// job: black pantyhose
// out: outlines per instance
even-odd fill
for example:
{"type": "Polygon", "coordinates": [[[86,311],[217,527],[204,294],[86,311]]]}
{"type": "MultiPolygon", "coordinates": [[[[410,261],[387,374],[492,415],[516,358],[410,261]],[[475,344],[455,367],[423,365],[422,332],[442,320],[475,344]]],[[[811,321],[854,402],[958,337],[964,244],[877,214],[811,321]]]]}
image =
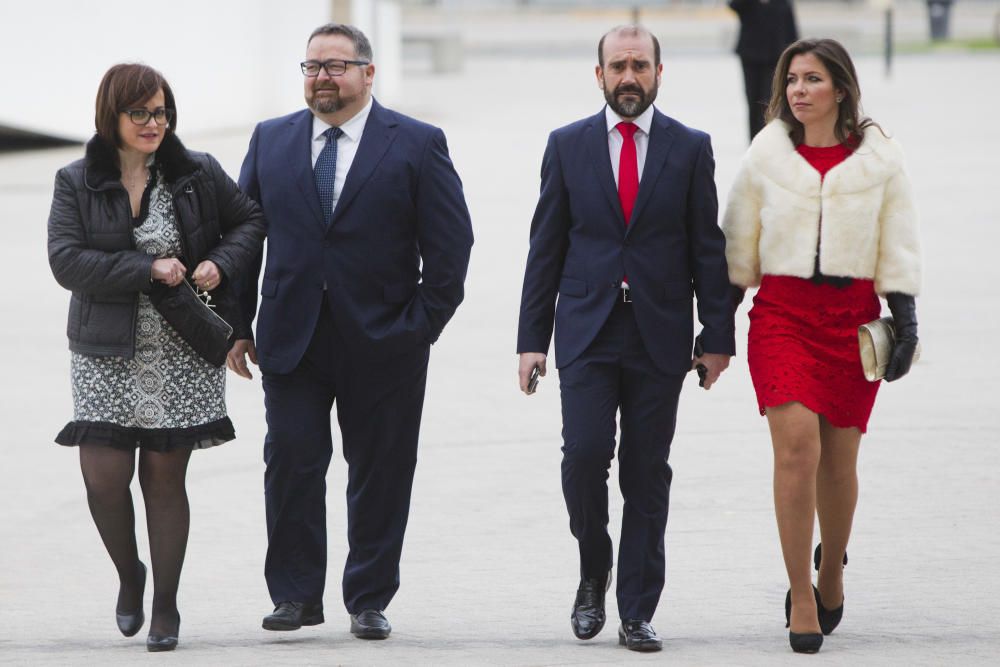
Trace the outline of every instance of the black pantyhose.
{"type": "MultiPolygon", "coordinates": [[[[189,530],[189,508],[185,485],[186,470],[191,450],[183,449],[165,453],[141,450],[139,456],[139,478],[145,503],[150,546],[154,593],[149,633],[176,636],[179,623],[176,598],[189,530]]],[[[85,445],[80,447],[80,459],[90,510],[101,537],[118,573],[120,582],[117,609],[122,612],[133,612],[142,604],[141,575],[135,535],[135,513],[129,486],[135,470],[135,453],[103,446],[85,445]]]]}

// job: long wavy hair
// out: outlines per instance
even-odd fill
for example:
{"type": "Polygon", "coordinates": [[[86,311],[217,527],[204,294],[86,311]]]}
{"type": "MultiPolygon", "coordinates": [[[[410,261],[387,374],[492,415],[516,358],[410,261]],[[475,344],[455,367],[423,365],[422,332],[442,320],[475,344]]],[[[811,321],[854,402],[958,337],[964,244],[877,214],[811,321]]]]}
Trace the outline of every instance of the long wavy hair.
{"type": "Polygon", "coordinates": [[[793,115],[787,96],[787,80],[791,62],[795,56],[811,53],[819,59],[830,73],[834,88],[843,95],[838,107],[838,116],[835,127],[835,135],[840,144],[855,145],[862,137],[862,131],[871,125],[880,128],[871,118],[862,115],[860,100],[861,96],[856,70],[848,52],[838,41],[827,38],[814,39],[801,39],[788,46],[781,55],[775,69],[771,97],[766,113],[767,122],[777,118],[787,123],[791,128],[790,136],[794,144],[798,145],[804,141],[804,127],[793,115]]]}

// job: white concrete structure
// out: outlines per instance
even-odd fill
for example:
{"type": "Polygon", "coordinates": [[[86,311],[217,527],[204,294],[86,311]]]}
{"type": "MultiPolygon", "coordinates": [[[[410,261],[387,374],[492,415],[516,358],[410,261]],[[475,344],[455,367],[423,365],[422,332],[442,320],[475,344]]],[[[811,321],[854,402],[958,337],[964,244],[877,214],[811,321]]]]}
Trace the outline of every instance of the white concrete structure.
{"type": "MultiPolygon", "coordinates": [[[[46,0],[31,2],[4,0],[0,5],[0,126],[80,141],[92,135],[95,93],[102,74],[114,63],[139,60],[160,70],[172,84],[179,108],[179,134],[183,137],[244,127],[266,117],[287,113],[303,106],[301,76],[298,69],[310,31],[333,17],[334,0],[177,0],[161,3],[132,0],[46,0]]],[[[397,0],[351,0],[347,19],[361,26],[373,43],[377,63],[376,96],[391,104],[400,85],[400,14],[397,0]]]]}

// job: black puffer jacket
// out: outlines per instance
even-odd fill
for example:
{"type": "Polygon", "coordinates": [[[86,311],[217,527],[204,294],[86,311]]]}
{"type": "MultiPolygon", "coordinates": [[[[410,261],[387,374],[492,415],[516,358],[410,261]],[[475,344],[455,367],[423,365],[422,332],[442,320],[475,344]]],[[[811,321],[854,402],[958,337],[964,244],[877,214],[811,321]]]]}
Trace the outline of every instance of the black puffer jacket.
{"type": "MultiPolygon", "coordinates": [[[[72,291],[67,330],[70,350],[88,355],[134,357],[135,327],[139,292],[148,292],[151,286],[151,267],[155,257],[135,249],[129,195],[121,184],[115,148],[96,135],[87,145],[85,157],[61,169],[56,175],[55,190],[48,225],[48,250],[50,266],[59,284],[72,291]]],[[[190,275],[202,260],[212,260],[219,268],[224,280],[212,293],[218,311],[234,328],[234,339],[250,337],[249,326],[239,311],[232,285],[260,249],[265,235],[265,219],[255,202],[243,194],[211,155],[186,150],[173,133],[167,134],[157,152],[155,161],[173,195],[173,204],[180,233],[185,265],[190,275]]]]}

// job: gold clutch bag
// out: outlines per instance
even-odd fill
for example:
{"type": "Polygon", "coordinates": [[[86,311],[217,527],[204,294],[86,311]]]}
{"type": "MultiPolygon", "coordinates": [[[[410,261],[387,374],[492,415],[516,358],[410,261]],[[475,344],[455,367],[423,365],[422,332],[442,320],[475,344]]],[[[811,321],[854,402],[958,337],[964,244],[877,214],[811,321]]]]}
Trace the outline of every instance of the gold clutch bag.
{"type": "MultiPolygon", "coordinates": [[[[858,330],[860,356],[864,374],[866,380],[874,382],[884,378],[891,355],[895,337],[892,317],[884,317],[861,325],[858,330]]],[[[914,354],[913,363],[919,360],[921,349],[918,341],[914,354]]]]}

